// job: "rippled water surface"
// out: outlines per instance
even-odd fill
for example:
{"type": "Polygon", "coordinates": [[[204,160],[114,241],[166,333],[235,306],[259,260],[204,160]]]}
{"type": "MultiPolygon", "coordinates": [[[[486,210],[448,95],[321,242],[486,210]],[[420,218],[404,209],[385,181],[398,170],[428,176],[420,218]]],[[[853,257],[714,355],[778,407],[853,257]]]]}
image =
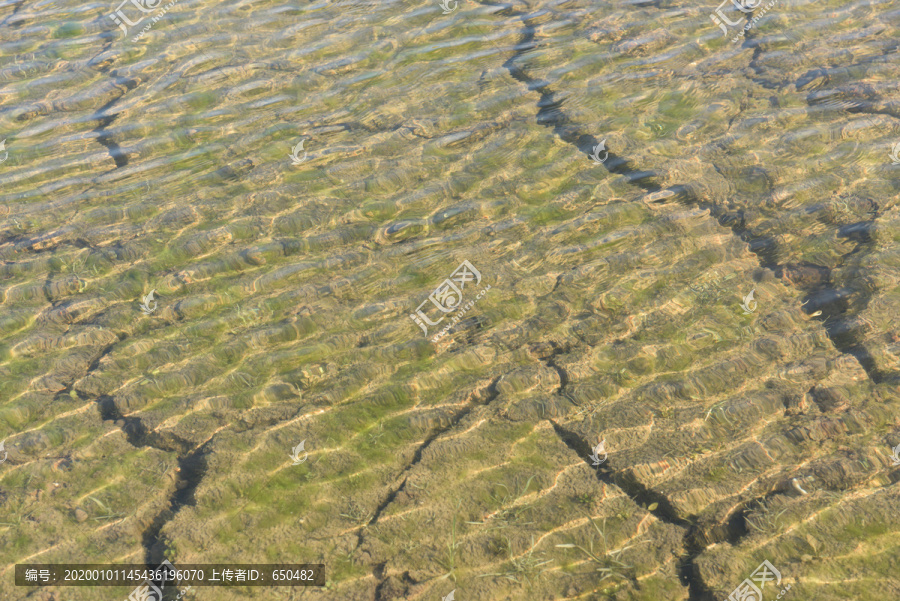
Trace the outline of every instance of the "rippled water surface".
{"type": "Polygon", "coordinates": [[[900,303],[900,83],[900,8],[887,1],[773,1],[741,13],[734,5],[677,1],[358,2],[191,1],[121,4],[122,28],[110,16],[118,6],[101,2],[0,0],[0,457],[0,597],[52,601],[125,599],[131,587],[13,587],[16,563],[325,563],[326,587],[192,588],[185,600],[435,600],[595,600],[724,599],[766,559],[781,573],[763,586],[763,598],[834,600],[896,598],[900,592],[900,456],[900,303]]]}

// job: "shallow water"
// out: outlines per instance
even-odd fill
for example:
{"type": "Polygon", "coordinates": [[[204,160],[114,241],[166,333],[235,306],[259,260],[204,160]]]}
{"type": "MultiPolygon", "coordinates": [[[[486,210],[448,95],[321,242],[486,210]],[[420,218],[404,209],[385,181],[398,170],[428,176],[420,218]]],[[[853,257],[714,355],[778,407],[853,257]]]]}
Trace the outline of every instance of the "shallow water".
{"type": "Polygon", "coordinates": [[[889,2],[775,2],[738,41],[731,40],[750,17],[723,3],[729,36],[711,18],[717,6],[682,2],[448,2],[357,2],[285,3],[262,1],[162,3],[125,34],[110,17],[113,3],[0,1],[0,132],[8,155],[0,167],[0,434],[9,458],[0,464],[0,591],[9,599],[123,599],[129,588],[32,588],[11,586],[14,563],[103,563],[326,563],[329,584],[323,588],[192,589],[189,599],[442,599],[455,589],[456,599],[723,599],[766,558],[780,570],[788,598],[883,599],[897,595],[898,469],[890,454],[900,443],[900,335],[897,331],[900,135],[897,54],[900,11],[889,2]],[[309,459],[295,466],[290,454],[303,440],[309,459]]]}

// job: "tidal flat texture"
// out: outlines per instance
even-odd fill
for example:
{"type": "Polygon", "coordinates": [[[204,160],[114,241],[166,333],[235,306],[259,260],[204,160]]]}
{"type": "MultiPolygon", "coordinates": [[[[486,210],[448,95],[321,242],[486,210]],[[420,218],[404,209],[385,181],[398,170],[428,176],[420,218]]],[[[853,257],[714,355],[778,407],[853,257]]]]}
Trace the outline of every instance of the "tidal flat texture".
{"type": "Polygon", "coordinates": [[[790,601],[888,601],[900,593],[900,266],[900,7],[885,0],[781,0],[741,12],[730,2],[719,6],[683,0],[371,1],[196,0],[120,5],[134,26],[114,22],[114,2],[0,0],[0,226],[0,494],[0,600],[123,601],[130,587],[15,587],[16,563],[325,563],[326,587],[192,588],[185,601],[500,601],[722,601],[766,559],[782,576],[763,587],[763,598],[790,601]],[[467,260],[480,281],[460,280],[461,307],[424,332],[410,315],[435,320],[460,297],[432,295],[467,260]]]}

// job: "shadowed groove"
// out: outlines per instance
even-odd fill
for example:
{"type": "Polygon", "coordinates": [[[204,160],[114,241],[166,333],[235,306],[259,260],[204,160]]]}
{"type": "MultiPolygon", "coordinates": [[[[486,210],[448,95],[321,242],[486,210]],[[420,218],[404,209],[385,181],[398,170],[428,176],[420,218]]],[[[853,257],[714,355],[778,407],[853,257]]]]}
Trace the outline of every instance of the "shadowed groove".
{"type": "MultiPolygon", "coordinates": [[[[844,299],[844,294],[831,286],[831,269],[809,263],[795,265],[778,263],[779,249],[775,236],[756,233],[747,224],[742,210],[730,211],[712,200],[699,196],[688,186],[678,184],[664,189],[655,181],[656,173],[636,168],[631,161],[608,150],[608,158],[601,164],[611,173],[622,176],[649,194],[644,200],[651,203],[676,202],[687,206],[694,205],[708,212],[723,227],[729,228],[733,234],[747,244],[750,251],[757,256],[760,267],[771,270],[782,280],[804,293],[802,308],[808,314],[823,311],[818,317],[837,350],[856,358],[873,382],[900,379],[900,373],[887,374],[877,368],[874,361],[856,336],[846,333],[844,325],[866,306],[875,290],[854,291],[859,299],[852,308],[844,299]],[[813,286],[799,285],[785,276],[785,269],[816,269],[825,273],[824,283],[813,286]]],[[[498,14],[518,17],[523,23],[521,36],[513,54],[502,64],[512,78],[526,86],[528,90],[540,93],[536,122],[552,129],[555,135],[589,157],[598,143],[595,136],[580,132],[580,126],[572,122],[563,110],[563,101],[559,100],[549,84],[531,77],[517,62],[530,50],[537,47],[535,26],[530,23],[526,13],[513,9],[511,4],[500,5],[484,1],[484,5],[504,7],[498,14]]],[[[839,229],[842,235],[849,238],[851,232],[859,238],[857,246],[844,257],[871,252],[871,241],[866,233],[873,227],[878,215],[877,204],[872,220],[839,229]]],[[[762,44],[755,43],[751,64],[755,64],[762,52],[762,44]]],[[[744,46],[756,42],[750,36],[755,29],[750,29],[744,46]]],[[[753,17],[751,13],[746,15],[748,23],[753,17]]]]}

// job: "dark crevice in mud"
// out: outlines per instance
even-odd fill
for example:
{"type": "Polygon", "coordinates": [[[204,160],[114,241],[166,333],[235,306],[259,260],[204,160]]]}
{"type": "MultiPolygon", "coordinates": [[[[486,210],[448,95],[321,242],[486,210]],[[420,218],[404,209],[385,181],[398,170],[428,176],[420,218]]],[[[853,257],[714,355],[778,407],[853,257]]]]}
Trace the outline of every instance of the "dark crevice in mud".
{"type": "MultiPolygon", "coordinates": [[[[7,26],[9,20],[16,16],[24,4],[26,0],[19,0],[15,5],[11,14],[6,17],[1,23],[0,21],[0,26],[7,26]]],[[[21,27],[25,20],[18,22],[8,26],[14,29],[21,27]]]]}
{"type": "MultiPolygon", "coordinates": [[[[853,318],[868,306],[874,292],[874,286],[851,289],[838,289],[831,282],[831,269],[806,263],[796,265],[775,265],[774,270],[780,279],[791,270],[816,270],[822,272],[822,277],[817,281],[810,282],[786,280],[805,294],[802,305],[807,314],[822,313],[816,317],[821,322],[833,344],[841,352],[855,357],[873,383],[900,380],[900,374],[886,372],[879,367],[861,340],[862,333],[852,327],[853,318]]],[[[841,267],[848,261],[860,259],[872,253],[873,245],[871,234],[880,215],[878,204],[869,198],[868,202],[873,208],[870,219],[837,226],[837,236],[857,243],[854,249],[841,257],[841,267]]],[[[897,114],[889,109],[876,109],[871,106],[871,97],[856,102],[848,100],[849,106],[842,108],[849,114],[880,114],[896,118],[897,114]]],[[[830,76],[826,69],[816,68],[808,71],[793,84],[798,91],[821,79],[824,85],[829,83],[830,76]]],[[[827,104],[833,100],[832,96],[820,97],[813,91],[807,94],[806,101],[810,107],[827,104]]],[[[765,72],[756,64],[763,52],[763,46],[757,43],[750,65],[758,75],[763,76],[765,72]]],[[[782,88],[792,82],[784,81],[778,85],[755,79],[757,83],[769,88],[782,88]]],[[[756,30],[750,29],[745,45],[749,44],[756,30]]],[[[800,43],[787,31],[784,36],[789,40],[800,43]]],[[[804,52],[798,51],[804,58],[815,64],[804,52]]]]}
{"type": "Polygon", "coordinates": [[[620,475],[610,469],[608,463],[595,467],[589,457],[593,452],[592,447],[576,433],[567,429],[551,419],[547,419],[552,425],[558,437],[571,449],[591,467],[597,469],[598,479],[607,484],[620,488],[638,504],[662,521],[671,524],[686,528],[690,528],[694,524],[690,520],[679,516],[677,512],[667,497],[648,488],[634,479],[620,475]],[[655,503],[657,507],[651,511],[647,508],[655,503]]]}
{"type": "Polygon", "coordinates": [[[127,166],[128,162],[127,156],[123,154],[119,145],[105,132],[105,128],[109,126],[116,118],[108,116],[100,119],[100,124],[93,131],[99,134],[96,141],[107,149],[117,168],[127,166]]]}
{"type": "MultiPolygon", "coordinates": [[[[765,68],[759,64],[760,58],[765,54],[765,44],[756,38],[756,29],[752,27],[746,31],[742,45],[743,48],[753,47],[753,52],[748,65],[757,77],[748,77],[755,83],[766,89],[775,90],[780,90],[791,83],[787,78],[777,82],[770,81],[765,77],[769,74],[765,68]]],[[[754,17],[755,10],[745,15],[747,24],[751,24],[754,17]]],[[[791,40],[790,36],[784,36],[791,40]]]]}
{"type": "Polygon", "coordinates": [[[118,340],[106,346],[94,360],[90,364],[85,374],[85,376],[89,375],[97,370],[102,359],[110,354],[115,346],[127,339],[127,335],[123,333],[117,335],[118,340]]]}
{"type": "Polygon", "coordinates": [[[855,243],[854,248],[841,257],[838,266],[854,273],[854,281],[862,284],[849,288],[838,288],[832,280],[832,270],[811,264],[787,265],[779,268],[778,275],[805,293],[803,300],[804,311],[811,315],[821,311],[815,318],[821,321],[833,344],[841,352],[855,357],[873,382],[878,383],[890,380],[897,380],[900,374],[887,372],[879,368],[862,341],[866,332],[861,330],[855,322],[855,316],[867,308],[876,289],[865,274],[866,268],[862,263],[874,250],[874,241],[871,235],[877,220],[881,216],[879,204],[871,199],[858,199],[857,204],[868,206],[869,219],[837,226],[837,236],[855,243]]]}
{"type": "MultiPolygon", "coordinates": [[[[367,524],[370,526],[375,524],[382,514],[385,509],[394,501],[399,493],[403,491],[409,478],[404,478],[400,485],[396,489],[389,493],[389,494],[377,508],[372,518],[367,524]]],[[[416,463],[415,461],[406,468],[407,470],[416,463]]]]}
{"type": "Polygon", "coordinates": [[[496,399],[499,393],[496,387],[501,377],[497,377],[484,389],[472,393],[466,406],[461,409],[452,417],[447,425],[433,430],[416,450],[412,459],[409,463],[401,472],[403,479],[399,486],[393,491],[388,496],[379,506],[377,511],[367,525],[374,525],[387,507],[405,486],[407,480],[406,473],[421,462],[424,451],[439,437],[453,428],[477,406],[486,405],[496,399]]]}
{"type": "MultiPolygon", "coordinates": [[[[563,110],[563,100],[557,99],[556,94],[545,81],[532,78],[516,62],[523,56],[538,45],[535,41],[536,27],[530,23],[524,12],[512,10],[511,6],[506,6],[500,14],[521,17],[523,24],[523,34],[512,56],[503,63],[503,67],[507,70],[512,78],[527,86],[528,90],[538,92],[541,96],[537,104],[539,108],[536,119],[540,125],[551,128],[557,137],[574,146],[590,159],[595,148],[600,142],[592,135],[580,133],[578,124],[573,124],[563,110]]],[[[606,157],[601,164],[610,172],[626,177],[630,182],[651,193],[661,191],[660,186],[651,181],[654,172],[636,170],[626,159],[619,157],[609,150],[606,157]]]]}
{"type": "Polygon", "coordinates": [[[487,386],[470,394],[467,404],[452,417],[447,425],[435,428],[417,448],[411,461],[402,469],[398,478],[402,478],[400,484],[389,493],[377,508],[372,518],[360,528],[356,548],[360,547],[365,540],[365,527],[375,525],[380,517],[387,508],[405,488],[408,478],[407,474],[414,467],[421,462],[424,451],[439,437],[453,428],[466,416],[479,405],[486,405],[496,399],[499,393],[496,387],[501,377],[497,377],[487,386]]]}
{"type": "MultiPolygon", "coordinates": [[[[873,382],[877,383],[897,379],[897,374],[892,374],[879,369],[875,361],[863,344],[862,339],[865,332],[854,326],[854,317],[868,306],[873,290],[837,288],[831,280],[831,269],[807,264],[787,265],[782,267],[776,272],[778,276],[791,282],[798,289],[804,292],[803,309],[809,315],[820,313],[814,317],[821,322],[834,346],[841,352],[855,357],[873,382]],[[821,274],[820,278],[811,277],[809,281],[804,281],[804,273],[821,274]]],[[[864,249],[871,252],[871,244],[863,243],[843,257],[848,258],[858,253],[865,257],[864,249]]]]}
{"type": "Polygon", "coordinates": [[[695,563],[700,554],[708,547],[698,542],[698,526],[692,526],[684,537],[684,552],[678,559],[678,572],[681,583],[688,588],[688,601],[717,601],[713,592],[703,580],[695,563]]]}
{"type": "MultiPolygon", "coordinates": [[[[127,335],[118,333],[116,341],[105,346],[100,352],[95,359],[93,359],[86,369],[83,378],[95,371],[103,358],[111,353],[115,346],[126,339],[127,335]]],[[[54,394],[54,399],[57,400],[71,395],[78,378],[74,376],[64,383],[64,388],[54,394]]],[[[86,401],[91,397],[86,397],[75,391],[79,398],[86,401]]]]}
{"type": "MultiPolygon", "coordinates": [[[[869,302],[873,290],[837,290],[830,285],[830,268],[804,263],[796,265],[781,264],[778,242],[774,236],[755,232],[747,225],[743,210],[733,211],[705,198],[686,185],[676,185],[664,188],[656,182],[656,173],[635,168],[630,161],[609,150],[601,164],[611,173],[623,176],[649,194],[643,200],[649,204],[673,202],[706,210],[721,226],[731,229],[732,233],[748,245],[749,250],[757,256],[760,266],[772,271],[787,283],[806,293],[804,309],[808,315],[822,309],[821,319],[832,342],[840,352],[854,356],[874,382],[885,381],[886,375],[877,369],[874,361],[846,326],[850,318],[869,302]],[[825,283],[811,289],[783,276],[792,269],[824,270],[828,274],[822,279],[825,283]],[[852,308],[847,298],[852,293],[856,298],[852,308]]],[[[530,50],[536,47],[536,30],[524,12],[512,9],[511,5],[505,5],[500,13],[521,18],[523,25],[523,32],[513,54],[503,65],[513,79],[527,86],[528,90],[539,93],[537,123],[552,129],[560,139],[574,146],[589,158],[599,142],[593,135],[580,133],[578,124],[572,124],[563,110],[563,101],[556,98],[556,94],[545,81],[533,79],[517,62],[530,50]]],[[[863,235],[874,226],[874,219],[841,230],[863,235]]],[[[752,28],[744,42],[756,44],[751,66],[758,71],[755,63],[762,54],[761,44],[754,40],[752,28]]],[[[855,253],[869,243],[861,242],[855,253]]]]}
{"type": "Polygon", "coordinates": [[[620,489],[640,506],[661,521],[684,529],[683,548],[684,552],[678,557],[678,572],[681,583],[689,589],[689,601],[714,601],[713,593],[700,578],[694,563],[697,557],[711,544],[726,541],[725,537],[715,540],[709,540],[718,530],[706,531],[698,524],[693,516],[681,517],[668,498],[664,495],[645,486],[633,477],[614,471],[607,462],[595,467],[589,457],[593,451],[590,445],[578,435],[549,419],[559,439],[581,457],[591,468],[596,469],[598,480],[606,484],[620,489]]]}
{"type": "Polygon", "coordinates": [[[107,115],[104,113],[123,97],[127,91],[134,89],[139,83],[134,79],[118,77],[112,74],[116,84],[124,86],[125,90],[122,94],[106,103],[96,111],[92,118],[98,120],[100,124],[92,131],[98,134],[96,141],[107,149],[110,156],[114,161],[117,169],[128,165],[128,158],[126,154],[122,152],[120,147],[105,130],[110,125],[114,122],[118,115],[107,115]]]}
{"type": "MultiPolygon", "coordinates": [[[[487,405],[499,396],[499,392],[496,387],[501,377],[497,377],[487,386],[471,393],[467,404],[455,414],[447,425],[434,429],[418,447],[411,461],[402,470],[399,477],[403,478],[398,486],[389,492],[376,509],[371,519],[359,528],[355,549],[359,549],[365,543],[366,528],[375,525],[383,513],[394,501],[405,488],[408,481],[408,472],[415,466],[421,462],[424,451],[439,437],[454,427],[478,405],[487,405]]],[[[388,601],[386,589],[388,578],[386,574],[386,562],[374,566],[373,575],[377,582],[374,601],[388,601]]],[[[406,574],[405,579],[407,583],[412,582],[406,574]]]]}
{"type": "MultiPolygon", "coordinates": [[[[161,535],[163,527],[185,506],[196,506],[194,494],[201,480],[205,477],[208,466],[206,457],[210,451],[211,440],[178,459],[178,469],[174,492],[170,499],[169,507],[163,510],[151,523],[145,530],[142,536],[145,553],[145,560],[148,567],[157,566],[163,562],[166,558],[167,541],[161,535]]],[[[165,601],[174,600],[175,590],[170,588],[166,590],[165,601]]]]}
{"type": "Polygon", "coordinates": [[[680,569],[682,581],[690,586],[690,601],[717,601],[712,592],[703,582],[694,562],[699,555],[711,545],[725,543],[736,546],[751,533],[747,515],[766,504],[773,497],[783,493],[777,489],[741,503],[717,524],[695,524],[685,537],[685,556],[680,569]]]}
{"type": "Polygon", "coordinates": [[[373,570],[373,575],[378,582],[375,590],[374,601],[394,601],[398,599],[408,599],[411,595],[410,588],[419,582],[411,577],[408,571],[389,577],[386,574],[386,563],[382,563],[375,566],[373,570]]]}
{"type": "Polygon", "coordinates": [[[566,396],[565,390],[568,385],[570,380],[567,372],[565,368],[559,365],[556,361],[557,356],[570,352],[572,350],[567,346],[562,346],[552,340],[549,344],[549,354],[544,347],[543,349],[541,344],[535,344],[531,346],[532,350],[540,360],[544,362],[546,366],[556,371],[560,381],[560,385],[554,393],[558,395],[566,396]]]}
{"type": "Polygon", "coordinates": [[[388,601],[385,596],[385,586],[387,585],[386,570],[386,562],[384,562],[375,565],[373,569],[373,576],[378,583],[375,590],[374,597],[374,601],[388,601]]]}
{"type": "Polygon", "coordinates": [[[161,434],[157,432],[148,430],[141,419],[136,417],[124,417],[116,406],[113,397],[103,396],[98,401],[101,416],[104,421],[112,421],[120,427],[131,445],[140,448],[149,447],[186,456],[193,447],[192,442],[173,434],[161,434]]]}
{"type": "Polygon", "coordinates": [[[598,480],[608,485],[619,488],[639,505],[661,521],[685,529],[683,541],[683,552],[678,559],[678,572],[681,583],[689,589],[689,601],[716,601],[713,592],[703,581],[695,564],[697,557],[712,545],[724,543],[737,545],[751,533],[748,520],[748,515],[766,504],[771,498],[785,493],[780,490],[774,490],[741,503],[718,523],[703,523],[695,516],[682,517],[665,495],[649,488],[630,475],[615,471],[607,461],[598,467],[588,458],[592,453],[592,447],[577,434],[560,425],[551,419],[551,423],[558,437],[591,467],[596,469],[598,480]],[[649,509],[655,504],[655,509],[649,509]]]}
{"type": "Polygon", "coordinates": [[[777,489],[755,498],[745,501],[732,510],[718,526],[718,531],[714,532],[715,536],[710,540],[709,544],[721,542],[727,542],[735,546],[745,537],[751,533],[747,518],[748,514],[764,505],[773,497],[783,493],[777,489]]]}
{"type": "MultiPolygon", "coordinates": [[[[208,471],[207,459],[215,438],[211,438],[198,447],[188,440],[174,434],[150,431],[140,418],[122,415],[112,396],[104,395],[96,399],[101,418],[119,426],[130,444],[137,448],[153,448],[177,455],[177,468],[174,474],[174,487],[166,507],[159,512],[145,528],[142,534],[142,545],[144,549],[144,563],[148,569],[156,569],[168,558],[166,554],[169,543],[162,531],[184,506],[196,506],[195,492],[208,471]]],[[[376,567],[375,577],[379,582],[376,594],[376,600],[388,599],[382,591],[389,581],[385,576],[386,562],[376,567]]],[[[177,583],[153,581],[164,592],[161,601],[176,601],[178,593],[177,583]]],[[[88,374],[97,369],[101,360],[126,336],[120,336],[120,340],[107,346],[88,368],[88,374]]],[[[375,518],[369,523],[374,523],[378,516],[405,487],[406,478],[399,488],[391,493],[379,508],[375,518]]],[[[431,435],[417,451],[414,462],[419,462],[425,447],[446,430],[446,428],[431,435]]],[[[255,421],[251,426],[269,425],[283,421],[284,415],[269,420],[255,421]]],[[[454,424],[471,410],[471,405],[454,417],[454,424]]],[[[496,396],[496,379],[486,389],[494,391],[487,401],[496,396]]],[[[408,584],[415,583],[407,575],[402,580],[408,584]]],[[[297,417],[302,410],[297,410],[292,416],[297,417]]],[[[251,425],[244,423],[240,425],[250,429],[251,425]]],[[[478,400],[478,392],[472,397],[478,400]]]]}
{"type": "MultiPolygon", "coordinates": [[[[166,558],[167,541],[162,535],[163,528],[185,506],[192,506],[196,504],[194,494],[199,484],[205,476],[208,467],[206,458],[210,451],[213,438],[196,448],[191,441],[171,433],[164,433],[148,430],[140,418],[123,416],[111,396],[104,396],[97,400],[102,420],[116,423],[122,430],[131,445],[137,448],[149,447],[176,454],[178,466],[175,472],[174,489],[170,496],[168,506],[164,509],[151,521],[142,534],[145,566],[149,569],[156,569],[166,558]]],[[[173,601],[176,594],[171,582],[164,589],[159,582],[155,582],[164,592],[163,601],[173,601]]]]}
{"type": "MultiPolygon", "coordinates": [[[[745,242],[758,259],[760,266],[771,270],[781,279],[804,293],[803,306],[807,315],[822,311],[818,316],[835,347],[843,353],[855,356],[872,380],[878,382],[885,378],[848,325],[850,317],[868,304],[873,290],[836,290],[832,282],[832,269],[810,263],[782,264],[777,240],[771,235],[756,233],[747,225],[743,211],[731,211],[702,197],[688,186],[678,185],[664,189],[655,182],[655,173],[636,169],[627,159],[608,151],[602,165],[611,173],[621,175],[648,193],[645,203],[674,202],[707,210],[717,222],[745,242]],[[851,312],[850,296],[855,300],[851,312]]],[[[647,510],[655,504],[653,514],[660,520],[686,529],[683,545],[684,552],[679,559],[679,577],[688,588],[690,601],[714,601],[714,594],[702,580],[694,561],[709,545],[724,542],[736,544],[749,533],[746,516],[772,494],[748,501],[730,514],[720,524],[700,525],[695,516],[681,517],[664,494],[651,490],[632,477],[615,472],[608,463],[597,468],[598,479],[621,489],[647,510]]],[[[535,46],[535,29],[524,14],[506,6],[503,13],[520,17],[524,25],[523,33],[513,55],[503,64],[512,78],[539,94],[537,123],[552,128],[557,136],[590,157],[598,142],[593,136],[579,133],[577,126],[570,123],[562,108],[563,103],[547,83],[530,77],[516,62],[535,46]]],[[[838,235],[856,240],[857,245],[843,260],[862,257],[871,247],[870,233],[878,211],[871,220],[838,227],[838,235]]],[[[549,420],[562,441],[590,465],[591,446],[575,434],[549,420]]],[[[754,51],[749,66],[760,78],[767,73],[758,63],[763,54],[763,45],[755,39],[751,28],[744,41],[745,46],[754,45],[754,51]]],[[[787,83],[757,82],[770,89],[784,87],[787,83]]]]}
{"type": "Polygon", "coordinates": [[[50,305],[54,308],[56,308],[55,301],[52,294],[52,290],[53,278],[56,273],[53,269],[48,270],[48,271],[44,281],[44,285],[42,287],[42,292],[45,298],[50,305]]]}
{"type": "MultiPolygon", "coordinates": [[[[196,506],[195,492],[208,471],[207,458],[211,452],[215,435],[201,445],[172,433],[166,433],[149,430],[140,418],[122,415],[112,396],[104,395],[96,399],[101,418],[119,426],[130,444],[136,448],[152,448],[176,455],[177,467],[173,474],[174,485],[166,507],[147,525],[142,534],[145,566],[149,569],[157,569],[165,559],[168,542],[162,534],[163,529],[179,512],[184,506],[196,506]]],[[[303,410],[302,406],[288,416],[278,415],[268,419],[255,420],[251,423],[242,419],[234,425],[238,432],[255,427],[268,427],[284,420],[296,418],[303,410]]],[[[160,582],[155,582],[164,592],[162,601],[175,601],[178,591],[175,583],[170,581],[164,588],[160,582]]],[[[118,342],[108,345],[89,367],[88,374],[96,370],[103,356],[107,355],[118,342]]],[[[120,343],[127,336],[119,335],[120,343]]]]}
{"type": "MultiPolygon", "coordinates": [[[[748,533],[744,517],[749,508],[729,516],[722,525],[706,528],[697,523],[695,516],[681,517],[666,496],[647,487],[633,477],[616,472],[608,464],[597,467],[597,476],[600,481],[620,488],[637,503],[663,522],[684,528],[683,552],[679,558],[678,572],[681,582],[688,588],[690,601],[714,601],[714,594],[702,580],[695,566],[695,560],[709,545],[720,542],[736,542],[748,533]]],[[[701,198],[687,186],[677,185],[665,189],[655,182],[655,173],[637,169],[626,159],[609,150],[601,164],[610,172],[624,177],[649,194],[644,200],[650,203],[675,202],[686,205],[696,205],[705,210],[722,226],[731,229],[734,234],[748,244],[750,251],[756,255],[761,266],[783,274],[784,268],[779,264],[777,240],[772,236],[756,234],[748,227],[742,211],[731,211],[701,198]]],[[[573,125],[563,111],[562,102],[546,82],[533,79],[516,62],[527,52],[536,47],[535,30],[523,13],[514,11],[508,6],[503,10],[507,14],[521,17],[524,25],[523,33],[513,55],[503,65],[514,79],[541,95],[538,105],[537,122],[552,129],[560,139],[574,146],[590,158],[598,142],[594,136],[580,133],[577,125],[573,125]]],[[[595,467],[589,457],[592,453],[592,447],[573,432],[567,430],[551,419],[551,423],[560,439],[590,466],[595,467]]],[[[558,392],[562,391],[568,382],[567,374],[552,359],[561,352],[555,348],[544,360],[559,373],[562,385],[558,392]]],[[[754,62],[760,55],[761,51],[758,45],[754,55],[754,62]]]]}

